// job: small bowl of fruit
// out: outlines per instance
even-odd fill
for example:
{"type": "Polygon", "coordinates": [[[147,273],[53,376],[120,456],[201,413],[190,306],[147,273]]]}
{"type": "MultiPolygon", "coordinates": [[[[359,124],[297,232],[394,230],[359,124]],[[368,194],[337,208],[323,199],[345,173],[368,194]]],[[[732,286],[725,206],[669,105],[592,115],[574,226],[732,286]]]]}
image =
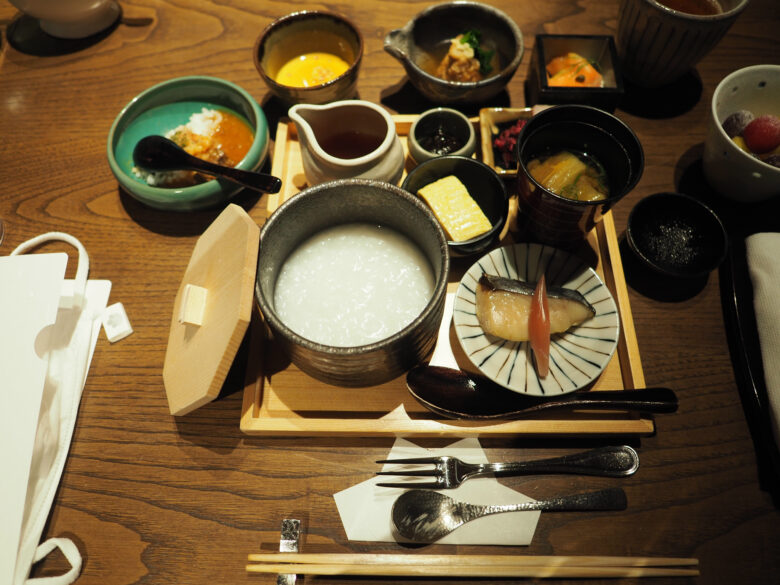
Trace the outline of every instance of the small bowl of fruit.
{"type": "Polygon", "coordinates": [[[703,159],[704,174],[710,186],[725,198],[746,202],[756,202],[780,195],[780,65],[756,65],[735,71],[722,80],[713,93],[709,128],[703,159]]]}

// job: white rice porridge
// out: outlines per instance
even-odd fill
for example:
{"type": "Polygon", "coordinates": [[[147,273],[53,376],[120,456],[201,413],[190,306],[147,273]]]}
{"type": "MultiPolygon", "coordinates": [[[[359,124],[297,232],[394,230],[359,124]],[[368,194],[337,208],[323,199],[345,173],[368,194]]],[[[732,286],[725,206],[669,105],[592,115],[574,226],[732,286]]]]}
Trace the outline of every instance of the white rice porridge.
{"type": "Polygon", "coordinates": [[[434,276],[428,260],[414,243],[393,229],[375,225],[354,223],[337,226],[324,230],[302,243],[285,261],[275,286],[274,307],[281,320],[293,331],[312,341],[333,346],[346,347],[360,346],[384,339],[403,329],[419,315],[433,296],[434,276]]]}

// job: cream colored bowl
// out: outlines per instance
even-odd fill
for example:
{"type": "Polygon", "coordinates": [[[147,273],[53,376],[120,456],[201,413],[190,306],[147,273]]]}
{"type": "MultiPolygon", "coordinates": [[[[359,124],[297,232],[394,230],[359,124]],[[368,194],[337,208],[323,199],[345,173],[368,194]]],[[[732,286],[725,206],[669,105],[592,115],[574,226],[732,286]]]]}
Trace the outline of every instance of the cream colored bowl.
{"type": "Polygon", "coordinates": [[[708,131],[703,158],[703,171],[709,185],[725,198],[745,202],[756,202],[780,195],[780,169],[764,162],[740,149],[728,136],[722,127],[723,121],[731,114],[739,110],[749,110],[756,116],[767,114],[780,116],[780,65],[754,65],[735,71],[723,79],[716,88],[712,99],[708,131]]]}

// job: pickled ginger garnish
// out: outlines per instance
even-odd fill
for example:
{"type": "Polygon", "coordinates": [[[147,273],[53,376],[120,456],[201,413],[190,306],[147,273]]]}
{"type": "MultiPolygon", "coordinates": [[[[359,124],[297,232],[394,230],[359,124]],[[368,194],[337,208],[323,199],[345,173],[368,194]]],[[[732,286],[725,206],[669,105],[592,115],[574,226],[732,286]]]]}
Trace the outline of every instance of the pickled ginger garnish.
{"type": "Polygon", "coordinates": [[[544,275],[542,275],[535,288],[530,309],[529,322],[529,329],[530,343],[535,361],[537,373],[540,378],[545,378],[549,372],[550,327],[550,316],[544,275]]]}

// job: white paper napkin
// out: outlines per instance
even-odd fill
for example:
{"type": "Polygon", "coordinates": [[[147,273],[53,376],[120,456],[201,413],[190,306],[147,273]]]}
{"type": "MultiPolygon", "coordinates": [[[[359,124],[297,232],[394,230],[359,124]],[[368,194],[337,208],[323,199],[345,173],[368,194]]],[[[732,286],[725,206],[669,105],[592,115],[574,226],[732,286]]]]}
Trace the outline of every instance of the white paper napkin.
{"type": "Polygon", "coordinates": [[[438,333],[437,343],[434,349],[430,362],[431,365],[460,369],[453,352],[450,344],[449,333],[452,320],[455,295],[454,293],[448,293],[445,298],[445,303],[442,320],[438,333]]]}
{"type": "MultiPolygon", "coordinates": [[[[348,539],[353,541],[394,542],[402,540],[393,533],[391,511],[393,503],[404,489],[379,487],[375,483],[404,480],[390,476],[375,476],[370,479],[335,494],[334,498],[348,539]]],[[[437,542],[441,544],[527,545],[531,542],[540,514],[539,510],[491,515],[469,522],[437,542]]],[[[457,500],[479,505],[523,503],[532,499],[499,483],[496,479],[487,477],[468,480],[456,489],[439,491],[457,500]]],[[[399,437],[386,459],[446,455],[455,456],[468,462],[481,463],[488,461],[478,439],[472,438],[460,440],[444,448],[427,450],[399,437]]],[[[391,469],[388,464],[383,469],[391,469]]]]}
{"type": "Polygon", "coordinates": [[[780,447],[780,359],[780,302],[777,297],[780,286],[780,233],[759,233],[746,238],[747,261],[754,292],[754,306],[762,357],[765,380],[775,441],[780,447]]]}

